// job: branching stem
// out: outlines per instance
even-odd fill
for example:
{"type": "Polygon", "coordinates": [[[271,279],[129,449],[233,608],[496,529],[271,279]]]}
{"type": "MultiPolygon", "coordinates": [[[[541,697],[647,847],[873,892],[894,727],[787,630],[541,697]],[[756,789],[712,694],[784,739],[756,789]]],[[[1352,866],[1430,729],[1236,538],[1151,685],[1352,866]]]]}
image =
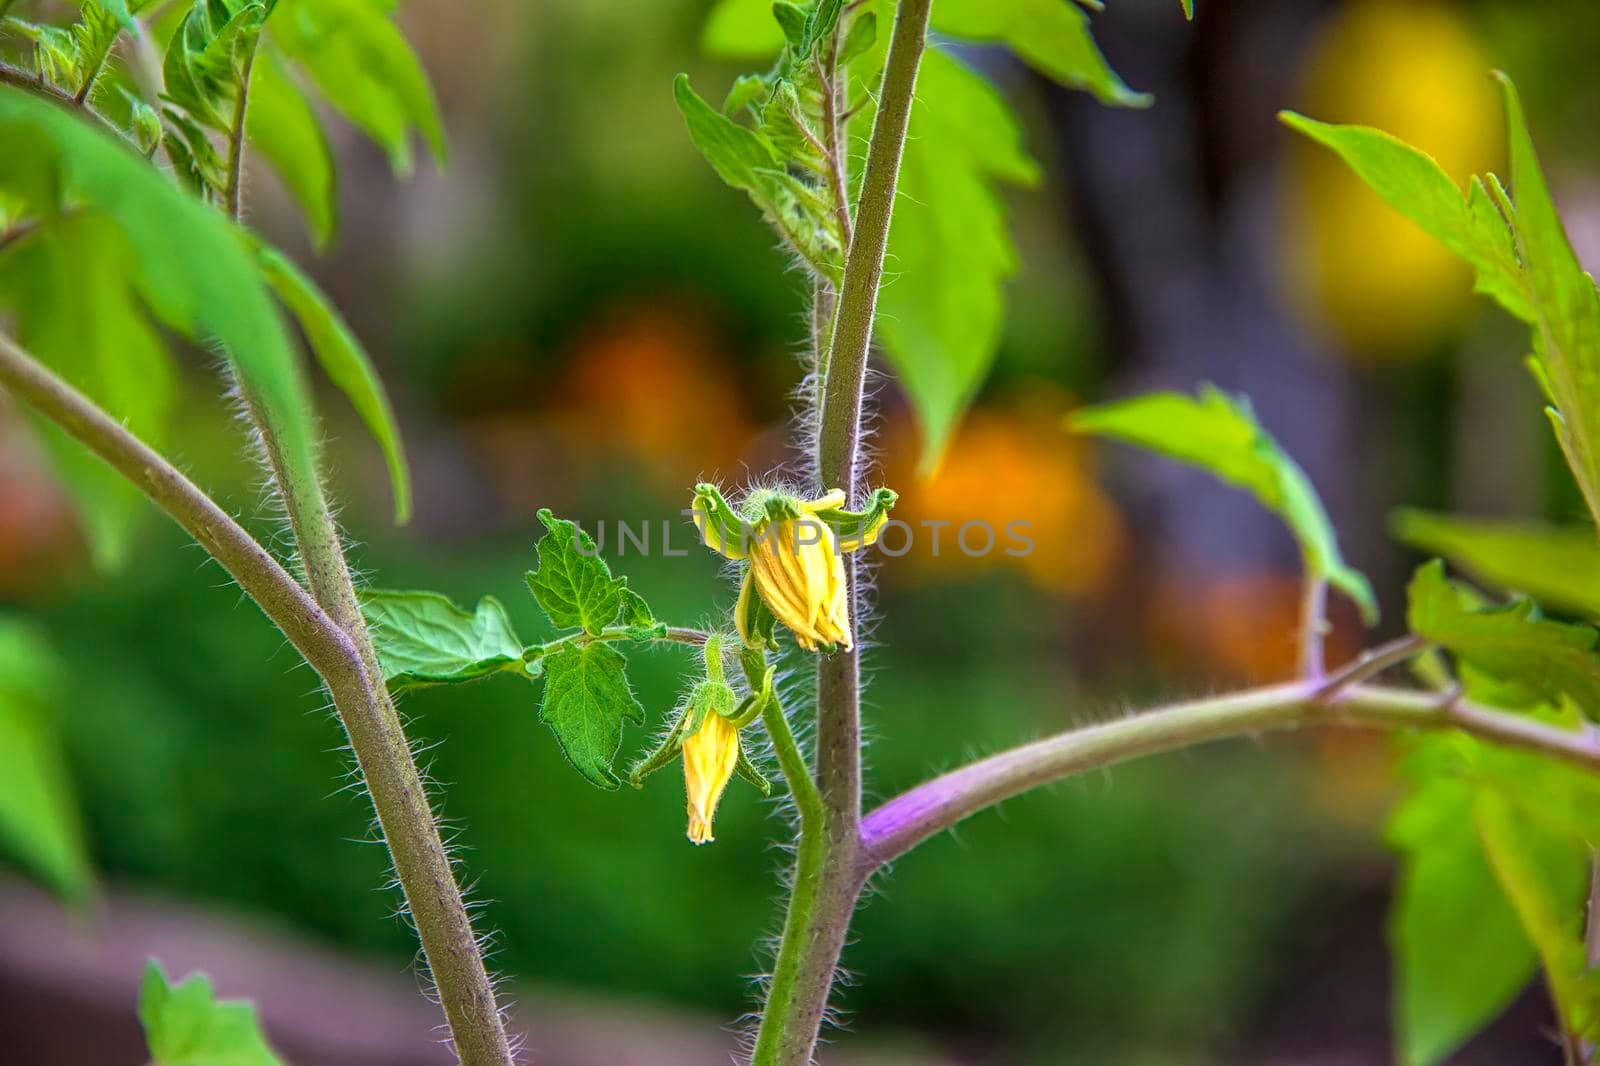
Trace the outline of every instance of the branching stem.
{"type": "Polygon", "coordinates": [[[1332,695],[1316,682],[1301,681],[1183,703],[1063,733],[990,757],[919,785],[871,811],[862,824],[866,857],[875,867],[891,861],[926,839],[1003,800],[1061,778],[1140,757],[1240,735],[1320,724],[1375,728],[1458,729],[1477,737],[1600,771],[1600,739],[1588,731],[1566,731],[1522,715],[1503,712],[1454,699],[1441,700],[1439,694],[1376,686],[1352,685],[1332,695]]]}

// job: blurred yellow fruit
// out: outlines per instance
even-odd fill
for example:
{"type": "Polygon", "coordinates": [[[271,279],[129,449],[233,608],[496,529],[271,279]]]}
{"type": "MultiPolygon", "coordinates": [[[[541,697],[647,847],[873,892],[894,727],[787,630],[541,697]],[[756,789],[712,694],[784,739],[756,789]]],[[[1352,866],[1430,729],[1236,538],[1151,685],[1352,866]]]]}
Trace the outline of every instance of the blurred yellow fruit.
{"type": "MultiPolygon", "coordinates": [[[[1425,354],[1460,323],[1471,307],[1470,274],[1444,247],[1383,203],[1326,150],[1297,139],[1290,140],[1285,229],[1288,275],[1294,299],[1358,356],[1370,359],[1403,359],[1425,354]]],[[[1430,153],[1457,182],[1498,165],[1501,151],[1500,107],[1489,76],[1490,63],[1461,19],[1441,4],[1403,0],[1360,0],[1335,15],[1320,32],[1309,56],[1296,109],[1323,121],[1378,127],[1430,153]]]]}

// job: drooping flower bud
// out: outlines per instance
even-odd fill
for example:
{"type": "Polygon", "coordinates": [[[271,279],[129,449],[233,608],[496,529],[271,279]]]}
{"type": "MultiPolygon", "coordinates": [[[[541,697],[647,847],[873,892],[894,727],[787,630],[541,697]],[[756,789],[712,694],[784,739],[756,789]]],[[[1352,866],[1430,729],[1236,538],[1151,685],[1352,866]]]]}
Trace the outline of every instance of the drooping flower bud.
{"type": "Polygon", "coordinates": [[[687,797],[688,837],[695,844],[713,841],[713,820],[717,806],[739,762],[740,746],[737,729],[731,720],[720,713],[705,713],[700,728],[683,743],[684,777],[687,797]]]}

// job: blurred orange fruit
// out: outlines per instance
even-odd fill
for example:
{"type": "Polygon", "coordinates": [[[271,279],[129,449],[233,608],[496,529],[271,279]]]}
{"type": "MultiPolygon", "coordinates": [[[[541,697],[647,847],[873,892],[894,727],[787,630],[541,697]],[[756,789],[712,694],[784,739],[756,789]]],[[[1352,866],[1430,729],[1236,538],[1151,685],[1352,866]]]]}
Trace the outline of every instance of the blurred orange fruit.
{"type": "MultiPolygon", "coordinates": [[[[914,545],[892,569],[919,578],[980,573],[1000,567],[1017,569],[1043,589],[1068,597],[1085,597],[1102,589],[1111,577],[1124,546],[1124,532],[1118,509],[1098,485],[1086,461],[1087,443],[1062,430],[1062,414],[1070,407],[1066,397],[1047,385],[1035,384],[1027,401],[1006,407],[980,406],[966,416],[934,477],[919,480],[913,465],[917,452],[911,427],[900,424],[889,429],[886,454],[893,457],[886,483],[902,493],[892,517],[911,526],[914,545]],[[994,532],[994,547],[975,556],[962,551],[956,539],[962,527],[972,522],[986,523],[994,532]],[[932,551],[934,530],[923,523],[940,523],[938,553],[932,551]],[[1007,554],[1006,548],[1023,551],[1022,537],[1033,544],[1025,554],[1007,554]]],[[[974,528],[967,543],[976,554],[984,547],[988,535],[974,528]]],[[[879,543],[898,549],[905,535],[887,530],[879,543]]]]}

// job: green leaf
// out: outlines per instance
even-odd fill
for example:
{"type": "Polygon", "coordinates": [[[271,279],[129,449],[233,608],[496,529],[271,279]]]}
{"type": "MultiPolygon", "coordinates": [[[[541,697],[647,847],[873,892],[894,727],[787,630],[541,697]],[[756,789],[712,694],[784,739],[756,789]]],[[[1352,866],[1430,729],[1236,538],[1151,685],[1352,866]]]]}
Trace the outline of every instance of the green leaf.
{"type": "Polygon", "coordinates": [[[1038,182],[1038,167],[1022,148],[1020,128],[1001,97],[987,82],[938,49],[925,54],[907,138],[879,300],[878,331],[887,356],[909,398],[922,434],[922,465],[925,472],[936,465],[954,429],[991,368],[1000,342],[1004,315],[1002,284],[1018,266],[997,183],[1031,186],[1038,182]]]}
{"type": "Polygon", "coordinates": [[[123,142],[98,131],[74,115],[18,89],[0,86],[0,142],[12,150],[0,153],[0,190],[35,196],[29,207],[46,218],[58,210],[59,202],[38,202],[37,191],[46,185],[65,190],[79,210],[94,211],[117,225],[131,253],[139,296],[164,324],[190,337],[220,341],[233,369],[273,428],[286,471],[294,484],[317,484],[313,408],[298,359],[263,284],[253,252],[236,226],[165,178],[123,142]]]}
{"type": "Polygon", "coordinates": [[[591,537],[573,522],[555,518],[547,507],[537,512],[547,531],[536,545],[540,568],[527,574],[528,585],[550,620],[558,629],[580,627],[589,634],[596,634],[616,620],[624,605],[626,578],[614,578],[591,537]]]}
{"type": "Polygon", "coordinates": [[[1322,577],[1357,603],[1369,625],[1377,620],[1377,603],[1366,577],[1343,561],[1332,524],[1305,473],[1258,423],[1246,399],[1231,397],[1212,386],[1203,386],[1196,398],[1170,392],[1150,394],[1077,411],[1068,422],[1072,429],[1138,445],[1208,471],[1221,480],[1249,491],[1263,506],[1282,517],[1298,541],[1308,573],[1322,577]]]}
{"type": "Polygon", "coordinates": [[[1192,21],[1194,17],[1194,9],[1193,0],[1181,0],[1181,5],[1185,18],[1192,21]]]}
{"type": "Polygon", "coordinates": [[[1408,625],[1414,633],[1445,648],[1492,678],[1524,688],[1534,701],[1556,703],[1566,694],[1591,717],[1600,717],[1600,657],[1594,653],[1598,634],[1589,626],[1564,624],[1540,618],[1532,601],[1524,599],[1499,608],[1481,609],[1473,597],[1446,580],[1443,561],[1435,560],[1418,569],[1409,587],[1408,625]]]}
{"type": "Polygon", "coordinates": [[[460,608],[443,595],[424,591],[364,590],[360,601],[386,680],[397,686],[468,681],[505,670],[521,671],[523,648],[501,603],[492,597],[481,598],[472,612],[460,608]]]}
{"type": "Polygon", "coordinates": [[[286,55],[305,66],[330,104],[387,151],[393,170],[404,175],[412,169],[411,131],[420,131],[437,163],[443,165],[446,155],[445,137],[434,94],[417,57],[393,21],[393,3],[388,0],[278,0],[268,32],[286,55]]]}
{"type": "Polygon", "coordinates": [[[250,145],[269,161],[304,214],[313,244],[319,249],[326,246],[336,228],[337,210],[335,162],[323,128],[308,99],[272,49],[259,49],[253,66],[246,126],[250,145]]]}
{"type": "MultiPolygon", "coordinates": [[[[123,234],[104,214],[76,213],[39,221],[36,229],[0,256],[0,306],[11,305],[16,314],[16,335],[21,344],[157,449],[164,444],[178,393],[171,363],[141,304],[135,288],[136,264],[123,234]]],[[[52,423],[35,420],[57,469],[77,506],[97,568],[113,573],[126,566],[136,528],[147,512],[147,501],[128,481],[52,423]]]]}
{"type": "Polygon", "coordinates": [[[232,112],[238,96],[244,59],[253,53],[267,13],[262,3],[248,3],[233,9],[223,2],[205,2],[192,5],[169,43],[162,68],[165,96],[205,125],[226,132],[232,124],[232,112]]]}
{"type": "Polygon", "coordinates": [[[1325,124],[1288,111],[1278,116],[1288,126],[1333,150],[1378,196],[1473,267],[1479,291],[1498,301],[1507,311],[1522,320],[1532,322],[1534,315],[1507,223],[1489,199],[1482,180],[1474,177],[1466,197],[1433,158],[1382,131],[1362,126],[1325,124]]]}
{"type": "MultiPolygon", "coordinates": [[[[695,145],[727,185],[745,191],[790,247],[814,271],[837,282],[842,268],[839,244],[827,204],[822,201],[821,194],[788,171],[784,154],[762,132],[743,126],[708,105],[690,86],[686,75],[680,74],[675,81],[675,96],[695,145]]],[[[781,84],[769,111],[787,121],[786,103],[794,99],[794,88],[781,84]]],[[[780,129],[785,123],[775,120],[768,128],[780,129]]],[[[790,139],[797,144],[803,139],[795,132],[790,139]]]]}
{"type": "Polygon", "coordinates": [[[1534,352],[1537,376],[1552,406],[1548,411],[1557,439],[1593,516],[1600,522],[1600,296],[1591,277],[1584,272],[1571,246],[1540,167],[1517,92],[1508,78],[1499,74],[1507,111],[1509,156],[1514,200],[1514,224],[1535,306],[1534,352]]]}
{"type": "Polygon", "coordinates": [[[620,746],[624,718],[642,726],[645,715],[626,680],[624,656],[605,643],[568,644],[543,658],[545,689],[540,718],[552,728],[568,761],[591,783],[606,790],[616,789],[620,783],[611,766],[620,746]]]}
{"type": "Polygon", "coordinates": [[[139,998],[139,1016],[146,1035],[153,1066],[286,1066],[266,1042],[254,1006],[244,1001],[216,1001],[210,979],[201,973],[192,974],[176,985],[170,984],[160,965],[152,960],[146,967],[139,998]]]}
{"type": "Polygon", "coordinates": [[[50,647],[32,628],[15,619],[0,617],[0,782],[0,849],[36,874],[47,885],[66,900],[83,900],[93,889],[93,877],[80,820],[58,734],[56,716],[64,698],[65,673],[50,647]]]}
{"type": "Polygon", "coordinates": [[[1592,526],[1557,527],[1525,522],[1457,517],[1404,509],[1394,516],[1392,527],[1396,538],[1422,551],[1447,557],[1454,566],[1497,588],[1528,595],[1542,604],[1594,618],[1600,618],[1600,543],[1592,526]]]}
{"type": "Polygon", "coordinates": [[[1090,35],[1087,13],[1071,0],[939,0],[933,6],[932,25],[938,32],[952,37],[1007,46],[1036,71],[1066,87],[1090,92],[1105,105],[1143,108],[1152,102],[1152,96],[1130,90],[1110,68],[1090,35]]]}
{"type": "Polygon", "coordinates": [[[259,253],[263,274],[303,329],[311,349],[331,381],[344,392],[384,452],[394,497],[395,522],[403,525],[411,515],[411,490],[408,468],[399,428],[385,389],[368,356],[343,319],[317,286],[282,254],[262,244],[259,253]]]}
{"type": "MultiPolygon", "coordinates": [[[[1090,92],[1103,102],[1117,106],[1148,107],[1150,96],[1131,91],[1111,69],[1092,40],[1085,12],[1070,0],[937,0],[931,14],[932,29],[947,37],[1005,45],[1040,73],[1065,86],[1090,92]]],[[[709,15],[702,37],[702,45],[709,53],[735,58],[763,58],[781,50],[786,40],[766,0],[720,0],[709,15]]],[[[856,24],[869,17],[885,27],[892,21],[893,8],[880,0],[875,0],[856,15],[856,24]]],[[[938,108],[942,103],[919,84],[918,96],[938,108]]]]}
{"type": "Polygon", "coordinates": [[[1566,1029],[1588,1042],[1600,1034],[1600,974],[1588,972],[1581,906],[1589,849],[1585,841],[1552,831],[1549,826],[1493,791],[1480,791],[1474,802],[1474,822],[1493,870],[1538,953],[1566,1029]]]}
{"type": "Polygon", "coordinates": [[[1395,1027],[1401,1066],[1435,1066],[1508,1007],[1533,976],[1537,955],[1487,860],[1472,824],[1473,789],[1466,781],[1442,775],[1415,788],[1393,815],[1387,836],[1403,857],[1387,929],[1396,973],[1393,985],[1395,1027]]]}

